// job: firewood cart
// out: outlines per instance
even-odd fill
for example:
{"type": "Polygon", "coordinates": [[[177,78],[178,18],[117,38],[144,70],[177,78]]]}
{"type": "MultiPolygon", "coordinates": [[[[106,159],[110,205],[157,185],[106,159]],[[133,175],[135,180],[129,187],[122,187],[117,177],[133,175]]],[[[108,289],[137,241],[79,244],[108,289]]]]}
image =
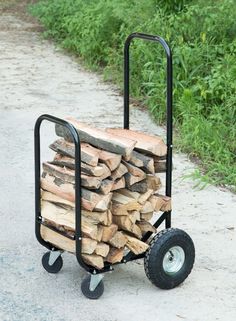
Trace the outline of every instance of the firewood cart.
{"type": "MultiPolygon", "coordinates": [[[[40,232],[40,226],[44,223],[41,215],[40,196],[41,163],[40,156],[40,132],[41,122],[46,121],[65,126],[72,136],[75,147],[75,230],[76,258],[81,267],[89,273],[83,280],[81,285],[81,289],[84,295],[91,299],[98,299],[103,293],[104,289],[103,278],[105,273],[113,271],[115,264],[110,264],[106,263],[103,269],[99,270],[87,264],[83,261],[81,252],[82,244],[81,217],[81,157],[80,138],[75,128],[67,121],[46,114],[39,117],[36,121],[34,135],[35,151],[35,230],[37,241],[49,250],[42,258],[43,267],[50,273],[55,273],[59,272],[63,264],[62,256],[63,251],[42,239],[40,232]]],[[[166,227],[154,236],[150,231],[143,236],[142,241],[146,242],[149,240],[149,248],[144,254],[136,255],[131,252],[127,253],[119,264],[125,263],[139,259],[144,258],[144,269],[147,276],[154,285],[163,289],[170,289],[175,287],[182,283],[190,273],[194,263],[195,255],[195,250],[193,242],[189,235],[182,230],[175,228],[171,228],[171,211],[165,211],[158,219],[153,226],[157,228],[164,222],[166,227]]],[[[171,197],[172,175],[172,56],[170,47],[162,37],[140,33],[133,33],[127,37],[124,48],[124,128],[129,130],[129,50],[131,41],[136,38],[159,43],[164,48],[167,61],[167,96],[166,101],[167,123],[167,129],[166,142],[167,146],[166,167],[166,196],[171,197]]]]}

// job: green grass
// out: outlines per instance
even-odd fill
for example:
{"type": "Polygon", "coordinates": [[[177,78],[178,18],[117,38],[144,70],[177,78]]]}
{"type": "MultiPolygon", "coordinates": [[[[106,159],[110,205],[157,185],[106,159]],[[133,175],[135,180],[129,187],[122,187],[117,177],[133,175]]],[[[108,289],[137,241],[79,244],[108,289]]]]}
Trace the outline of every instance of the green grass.
{"type": "MultiPolygon", "coordinates": [[[[105,79],[111,80],[122,87],[123,57],[123,44],[128,34],[135,31],[161,35],[170,43],[173,49],[174,77],[174,122],[178,133],[176,142],[180,150],[187,152],[201,160],[205,175],[208,181],[219,184],[236,185],[236,52],[236,5],[234,0],[191,0],[138,0],[95,0],[41,0],[30,8],[31,13],[39,18],[46,29],[45,35],[54,39],[64,48],[80,56],[86,65],[94,69],[103,70],[105,79]]],[[[157,45],[135,40],[131,48],[131,68],[132,74],[131,95],[147,107],[157,122],[162,123],[165,119],[165,63],[163,50],[157,45]]]]}

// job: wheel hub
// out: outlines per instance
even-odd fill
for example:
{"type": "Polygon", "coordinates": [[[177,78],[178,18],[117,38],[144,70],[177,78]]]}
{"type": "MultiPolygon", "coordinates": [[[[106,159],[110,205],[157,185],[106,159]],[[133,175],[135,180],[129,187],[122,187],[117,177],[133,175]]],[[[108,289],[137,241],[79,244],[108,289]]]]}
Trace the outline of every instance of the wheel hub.
{"type": "Polygon", "coordinates": [[[171,275],[172,275],[178,272],[182,267],[184,263],[185,259],[185,253],[183,249],[179,246],[175,246],[171,248],[170,248],[166,254],[165,255],[163,261],[163,268],[166,274],[171,275]]]}

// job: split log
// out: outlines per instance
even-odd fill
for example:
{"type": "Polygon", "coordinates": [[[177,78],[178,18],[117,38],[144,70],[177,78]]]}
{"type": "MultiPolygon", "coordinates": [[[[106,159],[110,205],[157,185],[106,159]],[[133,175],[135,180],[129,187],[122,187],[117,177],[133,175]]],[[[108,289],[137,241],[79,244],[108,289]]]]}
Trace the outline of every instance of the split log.
{"type": "MultiPolygon", "coordinates": [[[[75,158],[75,147],[73,143],[68,142],[63,139],[58,139],[53,143],[49,146],[52,150],[63,155],[75,158]]],[[[97,166],[98,164],[98,160],[99,152],[95,152],[94,150],[90,148],[88,144],[82,143],[81,144],[81,161],[89,165],[93,166],[97,166]]]]}
{"type": "Polygon", "coordinates": [[[128,215],[128,211],[139,210],[137,211],[141,210],[142,206],[142,205],[136,202],[131,202],[127,204],[121,204],[113,202],[112,201],[112,205],[111,210],[113,215],[128,215]]]}
{"type": "Polygon", "coordinates": [[[141,217],[140,216],[140,212],[138,211],[130,211],[128,215],[132,223],[134,224],[137,222],[135,221],[140,221],[141,217]]]}
{"type": "Polygon", "coordinates": [[[148,232],[156,233],[156,228],[150,223],[146,221],[139,221],[141,222],[137,222],[137,224],[140,229],[142,233],[142,235],[143,235],[148,232]]]}
{"type": "MultiPolygon", "coordinates": [[[[65,119],[72,124],[76,129],[80,137],[81,141],[86,142],[99,148],[122,155],[129,158],[137,141],[126,138],[130,136],[122,137],[107,132],[100,129],[94,128],[88,125],[89,124],[82,123],[71,117],[65,119]]],[[[63,137],[67,139],[71,139],[71,135],[68,135],[68,130],[64,126],[56,125],[56,134],[63,137]]]]}
{"type": "MultiPolygon", "coordinates": [[[[106,169],[107,168],[104,168],[103,164],[98,163],[98,165],[96,166],[92,166],[87,164],[83,162],[81,162],[81,173],[92,176],[98,176],[98,177],[103,175],[106,169]]],[[[70,157],[61,155],[62,154],[57,153],[55,156],[53,161],[49,163],[52,164],[57,165],[61,167],[67,167],[67,168],[75,170],[75,159],[70,157]]]]}
{"type": "Polygon", "coordinates": [[[41,200],[43,200],[48,201],[57,205],[59,205],[63,207],[69,207],[73,208],[75,207],[75,203],[73,202],[71,202],[52,193],[47,191],[41,190],[41,200]]]}
{"type": "Polygon", "coordinates": [[[75,230],[75,214],[74,209],[71,209],[67,210],[61,207],[47,201],[41,201],[41,216],[46,219],[56,223],[60,225],[65,226],[73,230],[75,230]]]}
{"type": "Polygon", "coordinates": [[[93,191],[96,192],[96,193],[106,195],[110,193],[112,189],[114,184],[112,180],[108,179],[103,179],[105,180],[102,180],[100,187],[97,189],[93,191]]]}
{"type": "Polygon", "coordinates": [[[108,242],[114,235],[117,231],[118,230],[118,226],[116,224],[112,224],[109,226],[103,226],[102,229],[103,230],[102,239],[103,242],[108,242]]]}
{"type": "Polygon", "coordinates": [[[133,224],[132,228],[129,232],[135,236],[136,238],[140,239],[142,238],[142,234],[141,230],[137,224],[133,224]]]}
{"type": "Polygon", "coordinates": [[[75,202],[75,194],[74,185],[68,183],[64,183],[62,180],[49,175],[46,175],[41,178],[41,188],[54,194],[70,202],[75,202]]]}
{"type": "MultiPolygon", "coordinates": [[[[71,202],[75,202],[75,196],[74,185],[67,183],[65,183],[61,180],[47,174],[44,178],[41,178],[41,187],[45,190],[50,192],[54,194],[71,202]]],[[[107,210],[110,204],[112,194],[110,193],[106,195],[101,195],[83,188],[82,189],[82,207],[87,210],[91,211],[95,210],[96,211],[103,212],[107,210]]]]}
{"type": "Polygon", "coordinates": [[[120,210],[139,210],[141,207],[139,203],[135,200],[119,193],[117,192],[113,192],[112,201],[112,203],[121,205],[120,206],[120,210]]]}
{"type": "Polygon", "coordinates": [[[126,216],[116,215],[118,216],[113,216],[113,223],[115,223],[118,227],[119,229],[127,231],[131,231],[134,224],[133,223],[129,217],[130,216],[126,216]]]}
{"type": "Polygon", "coordinates": [[[120,163],[120,164],[111,174],[111,179],[114,181],[124,176],[128,171],[127,167],[124,164],[120,163]]]}
{"type": "Polygon", "coordinates": [[[167,151],[167,149],[166,145],[160,137],[147,134],[140,132],[127,129],[111,128],[105,130],[110,134],[114,134],[123,138],[128,137],[133,140],[136,141],[135,149],[143,152],[158,156],[162,156],[166,155],[167,151]]]}
{"type": "MultiPolygon", "coordinates": [[[[93,209],[93,210],[98,211],[105,211],[109,208],[112,196],[112,193],[109,193],[109,194],[102,196],[104,197],[99,196],[100,198],[100,199],[96,204],[93,209]]],[[[85,197],[85,191],[86,190],[82,189],[82,205],[84,204],[83,200],[85,197]]],[[[94,204],[92,200],[91,204],[93,208],[93,206],[94,204]]],[[[96,198],[99,194],[93,193],[96,194],[96,198]]],[[[92,198],[95,197],[95,196],[92,196],[92,198]]],[[[87,194],[91,195],[90,193],[87,194]]]]}
{"type": "Polygon", "coordinates": [[[94,253],[103,257],[106,257],[108,255],[110,248],[108,244],[101,242],[97,244],[96,248],[94,253]]]}
{"type": "Polygon", "coordinates": [[[119,190],[125,187],[125,179],[126,178],[122,177],[121,178],[116,180],[113,184],[111,191],[118,190],[119,190]]]}
{"type": "Polygon", "coordinates": [[[144,180],[144,178],[137,176],[135,176],[129,173],[126,173],[125,176],[126,186],[129,188],[133,185],[143,180],[144,180]]]}
{"type": "Polygon", "coordinates": [[[146,173],[153,174],[155,173],[154,165],[154,161],[153,158],[146,155],[144,155],[136,151],[133,151],[130,158],[129,163],[138,167],[142,168],[146,173]]]}
{"type": "Polygon", "coordinates": [[[142,236],[142,235],[141,231],[137,225],[132,222],[129,216],[113,216],[113,222],[118,225],[119,229],[121,229],[129,232],[136,236],[136,237],[141,238],[142,236]]]}
{"type": "Polygon", "coordinates": [[[119,189],[119,193],[130,198],[132,198],[136,200],[137,202],[138,200],[140,196],[141,195],[137,192],[133,192],[125,188],[120,190],[119,189]]]}
{"type": "Polygon", "coordinates": [[[140,213],[140,216],[141,220],[150,221],[151,220],[153,216],[153,212],[149,212],[151,213],[140,213]]]}
{"type": "Polygon", "coordinates": [[[126,208],[125,209],[125,205],[117,204],[112,203],[111,209],[112,215],[116,215],[114,216],[119,215],[124,216],[129,214],[126,208]]]}
{"type": "Polygon", "coordinates": [[[148,188],[153,190],[156,191],[160,189],[161,187],[161,181],[159,177],[152,175],[147,175],[146,179],[147,185],[148,188]]]}
{"type": "Polygon", "coordinates": [[[96,239],[99,243],[100,242],[102,241],[103,231],[103,226],[101,225],[97,225],[97,235],[96,239]]]}
{"type": "Polygon", "coordinates": [[[89,254],[82,254],[82,258],[85,263],[98,269],[102,269],[104,266],[103,257],[95,254],[87,255],[89,254]]]}
{"type": "MultiPolygon", "coordinates": [[[[43,162],[43,167],[44,173],[51,175],[60,179],[66,183],[76,184],[75,183],[75,171],[67,168],[66,167],[62,167],[45,162],[44,164],[43,162]]],[[[87,188],[92,189],[98,189],[101,185],[103,177],[88,176],[84,174],[81,174],[81,185],[87,188]]],[[[109,177],[109,172],[108,175],[109,177]]]]}
{"type": "Polygon", "coordinates": [[[117,154],[107,151],[99,149],[87,143],[82,143],[81,146],[81,148],[91,154],[96,155],[99,159],[99,164],[104,164],[110,171],[114,171],[120,165],[121,161],[122,155],[117,154]]]}
{"type": "Polygon", "coordinates": [[[91,240],[93,239],[83,237],[82,240],[82,253],[85,254],[92,254],[95,250],[97,246],[97,241],[95,240],[91,240]]]}
{"type": "MultiPolygon", "coordinates": [[[[112,215],[110,210],[102,212],[98,212],[94,211],[93,212],[84,210],[82,208],[81,212],[82,216],[93,220],[95,224],[96,224],[111,225],[112,221],[112,215]]],[[[67,200],[61,198],[56,195],[46,191],[42,191],[41,194],[41,199],[62,207],[67,210],[76,208],[75,207],[75,203],[67,201],[67,200]]],[[[72,219],[73,221],[73,216],[72,219]]]]}
{"type": "Polygon", "coordinates": [[[128,181],[126,181],[127,186],[125,187],[131,191],[135,192],[144,193],[148,190],[148,187],[146,179],[145,180],[135,183],[132,185],[128,184],[128,181]]]}
{"type": "Polygon", "coordinates": [[[43,171],[44,171],[43,175],[49,174],[49,175],[60,178],[62,180],[66,183],[70,183],[74,184],[75,182],[75,173],[73,170],[65,168],[60,167],[46,162],[45,162],[41,165],[43,165],[43,171]]]}
{"type": "Polygon", "coordinates": [[[111,172],[109,168],[104,164],[100,164],[101,168],[102,166],[104,170],[104,172],[100,177],[102,180],[107,179],[111,174],[111,172]]]}
{"type": "Polygon", "coordinates": [[[104,163],[111,171],[114,171],[119,165],[121,161],[121,155],[113,153],[107,151],[101,150],[99,153],[99,158],[100,162],[104,163]]]}
{"type": "Polygon", "coordinates": [[[155,161],[154,164],[155,173],[161,173],[166,171],[166,161],[155,161]]]}
{"type": "Polygon", "coordinates": [[[141,210],[140,209],[140,213],[149,213],[154,211],[154,208],[151,202],[150,201],[146,201],[141,210]]]}
{"type": "Polygon", "coordinates": [[[75,236],[74,229],[68,228],[70,227],[60,225],[53,221],[48,219],[43,218],[43,220],[42,220],[45,225],[50,228],[52,227],[54,231],[55,230],[59,232],[63,232],[64,235],[69,237],[70,238],[74,239],[75,236]]]}
{"type": "Polygon", "coordinates": [[[52,244],[58,248],[72,253],[75,253],[76,249],[75,241],[68,238],[58,233],[43,225],[41,225],[40,230],[41,236],[45,241],[50,243],[52,244]]]}
{"type": "Polygon", "coordinates": [[[168,155],[164,155],[162,156],[153,156],[154,162],[162,161],[166,160],[167,156],[168,155]]]}
{"type": "Polygon", "coordinates": [[[124,236],[122,232],[118,231],[114,234],[114,236],[107,242],[111,245],[116,248],[123,248],[125,245],[127,241],[126,237],[124,236]]]}
{"type": "Polygon", "coordinates": [[[140,198],[139,196],[138,202],[143,205],[145,204],[145,203],[150,197],[154,192],[154,190],[150,189],[145,193],[140,195],[140,198]]]}
{"type": "MultiPolygon", "coordinates": [[[[66,228],[70,229],[74,231],[75,229],[75,214],[73,210],[67,210],[61,207],[55,205],[46,201],[42,201],[41,209],[41,213],[42,217],[66,228]]],[[[97,220],[95,219],[91,219],[84,217],[83,217],[81,221],[81,226],[82,234],[87,236],[91,238],[92,239],[96,240],[97,236],[97,224],[96,226],[97,220]]]]}
{"type": "Polygon", "coordinates": [[[133,165],[128,163],[129,162],[122,161],[123,163],[126,167],[129,173],[136,177],[139,177],[140,179],[140,180],[145,178],[146,176],[145,172],[144,172],[139,168],[133,165]]]}
{"type": "Polygon", "coordinates": [[[121,249],[115,248],[110,248],[110,250],[105,260],[105,261],[110,263],[112,264],[120,262],[123,258],[124,254],[124,248],[119,248],[121,249]]]}
{"type": "Polygon", "coordinates": [[[124,161],[123,162],[127,168],[129,173],[125,174],[126,183],[129,187],[130,186],[140,181],[144,180],[146,176],[145,172],[144,172],[139,168],[124,161]]]}
{"type": "Polygon", "coordinates": [[[152,207],[153,205],[155,211],[161,211],[165,212],[166,211],[170,211],[172,208],[171,203],[171,199],[170,197],[158,194],[153,194],[149,199],[149,201],[152,203],[152,207]]]}
{"type": "Polygon", "coordinates": [[[129,249],[131,251],[136,255],[144,253],[149,247],[149,245],[139,240],[138,239],[131,236],[126,233],[124,233],[127,239],[127,241],[126,245],[129,249]]]}
{"type": "Polygon", "coordinates": [[[92,224],[99,224],[106,225],[110,225],[109,222],[108,218],[109,214],[108,215],[109,211],[102,212],[98,212],[92,211],[94,212],[83,210],[81,211],[82,215],[82,218],[84,218],[84,217],[95,223],[92,224]]]}
{"type": "Polygon", "coordinates": [[[107,222],[106,223],[108,224],[103,224],[109,226],[112,224],[112,213],[109,209],[107,212],[107,222]]]}

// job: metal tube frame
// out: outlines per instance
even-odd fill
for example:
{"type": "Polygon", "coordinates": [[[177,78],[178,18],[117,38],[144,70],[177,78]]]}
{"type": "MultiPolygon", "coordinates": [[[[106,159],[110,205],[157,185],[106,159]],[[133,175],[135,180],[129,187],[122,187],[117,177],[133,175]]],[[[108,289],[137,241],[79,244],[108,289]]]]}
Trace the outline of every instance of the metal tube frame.
{"type": "MultiPolygon", "coordinates": [[[[40,129],[41,125],[44,120],[48,121],[52,123],[61,125],[66,127],[69,131],[72,137],[73,141],[75,145],[75,223],[76,231],[75,235],[76,249],[76,257],[79,264],[88,272],[93,273],[94,269],[84,263],[81,254],[82,241],[81,222],[81,154],[80,141],[78,133],[75,128],[71,124],[66,121],[50,115],[44,114],[46,115],[42,115],[37,119],[34,130],[34,145],[35,167],[35,231],[36,237],[40,244],[52,251],[60,250],[48,242],[44,241],[41,236],[40,229],[41,224],[45,225],[44,224],[43,219],[41,215],[41,205],[40,203],[41,195],[40,191],[41,187],[40,181],[41,177],[41,158],[40,133],[40,129]]],[[[54,231],[58,232],[66,237],[63,233],[51,228],[54,231]]]]}
{"type": "MultiPolygon", "coordinates": [[[[110,264],[106,263],[103,269],[99,270],[86,264],[83,260],[81,252],[82,248],[81,214],[81,152],[80,139],[78,133],[73,125],[62,119],[47,114],[43,114],[36,120],[34,131],[34,145],[35,167],[35,235],[40,244],[52,251],[56,251],[61,250],[41,238],[40,227],[44,222],[41,213],[41,191],[40,193],[41,187],[40,181],[41,177],[41,160],[40,131],[41,125],[44,120],[56,124],[64,126],[69,130],[75,145],[75,229],[76,257],[78,262],[82,268],[92,274],[98,274],[112,271],[114,265],[125,263],[138,259],[143,258],[145,254],[137,255],[130,252],[125,256],[121,262],[114,264],[110,264]]],[[[166,180],[166,195],[171,197],[172,163],[172,59],[170,47],[168,45],[161,37],[139,33],[132,33],[126,40],[124,50],[124,128],[129,130],[129,49],[132,39],[137,38],[159,42],[165,50],[167,58],[167,157],[166,180]]],[[[171,226],[171,211],[163,213],[155,223],[154,225],[157,229],[165,220],[166,229],[171,226]]],[[[146,242],[153,233],[148,232],[143,236],[142,240],[146,242]]],[[[68,236],[50,227],[48,227],[66,237],[68,236]]]]}
{"type": "MultiPolygon", "coordinates": [[[[131,41],[135,38],[144,39],[142,40],[157,42],[161,44],[164,49],[166,54],[167,64],[166,70],[167,80],[166,84],[167,88],[166,105],[167,121],[166,142],[167,146],[166,169],[166,196],[171,197],[172,177],[172,150],[173,146],[172,144],[173,130],[172,97],[173,78],[172,63],[172,55],[170,47],[164,39],[158,36],[145,34],[141,33],[132,33],[127,37],[124,48],[124,128],[129,130],[129,85],[130,79],[129,52],[131,41]]],[[[166,228],[171,228],[171,211],[167,211],[165,217],[165,224],[166,228]]]]}

